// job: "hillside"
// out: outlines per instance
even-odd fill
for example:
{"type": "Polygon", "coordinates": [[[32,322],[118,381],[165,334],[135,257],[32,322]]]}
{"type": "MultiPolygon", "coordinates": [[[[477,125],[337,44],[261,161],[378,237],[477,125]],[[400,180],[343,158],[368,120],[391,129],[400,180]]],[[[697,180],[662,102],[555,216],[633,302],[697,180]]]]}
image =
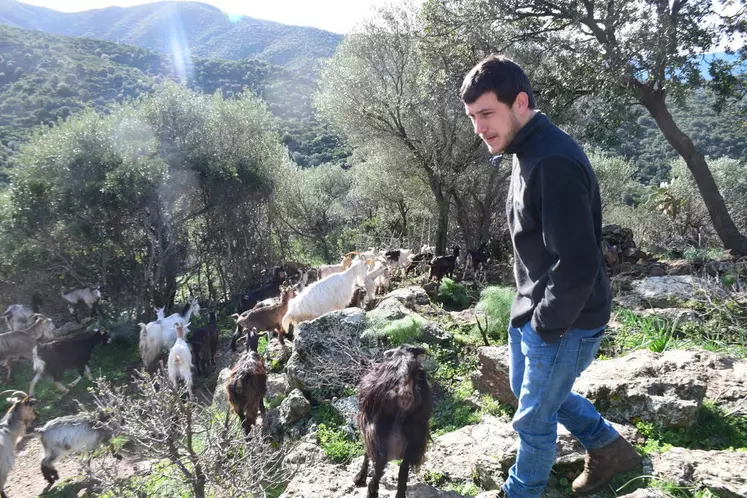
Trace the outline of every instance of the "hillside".
{"type": "Polygon", "coordinates": [[[341,35],[313,28],[293,26],[245,17],[234,18],[207,4],[195,2],[161,2],[127,8],[113,7],[74,13],[66,13],[24,4],[13,0],[0,0],[0,24],[42,31],[58,35],[95,38],[132,45],[171,54],[174,46],[187,47],[190,55],[205,58],[235,59],[256,58],[275,64],[296,68],[307,68],[316,64],[319,58],[331,57],[342,38],[341,35]]]}
{"type": "Polygon", "coordinates": [[[283,68],[252,59],[235,61],[194,58],[182,76],[169,56],[136,47],[93,39],[61,37],[33,31],[0,26],[0,166],[5,165],[8,157],[19,142],[25,139],[32,126],[50,123],[90,107],[104,113],[110,105],[150,93],[159,80],[166,78],[183,81],[188,87],[211,94],[220,89],[225,96],[249,90],[263,97],[274,115],[278,117],[277,130],[300,165],[315,164],[345,157],[347,153],[340,148],[340,142],[328,128],[317,121],[311,103],[311,95],[315,87],[314,81],[283,68]]]}
{"type": "MultiPolygon", "coordinates": [[[[747,99],[743,99],[740,104],[728,106],[720,113],[713,111],[714,99],[702,90],[693,94],[682,107],[672,102],[670,109],[676,123],[693,141],[702,153],[711,158],[727,157],[737,159],[747,158],[747,99]]],[[[637,121],[623,126],[619,132],[619,137],[629,137],[615,148],[614,152],[631,159],[637,171],[637,178],[640,182],[657,184],[667,179],[670,161],[679,157],[673,147],[667,142],[651,116],[644,111],[637,121]]]]}

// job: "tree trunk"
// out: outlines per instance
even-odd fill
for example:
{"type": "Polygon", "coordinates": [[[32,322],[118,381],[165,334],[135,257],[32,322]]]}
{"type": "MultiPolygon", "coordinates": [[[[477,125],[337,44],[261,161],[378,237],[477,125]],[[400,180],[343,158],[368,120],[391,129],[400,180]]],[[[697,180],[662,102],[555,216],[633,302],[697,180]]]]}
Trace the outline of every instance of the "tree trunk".
{"type": "Polygon", "coordinates": [[[733,254],[741,256],[747,254],[747,237],[740,234],[727,209],[723,198],[710,171],[704,156],[697,150],[689,137],[677,126],[667,108],[665,100],[665,92],[653,90],[639,86],[637,90],[639,99],[651,114],[666,139],[685,161],[695,180],[697,186],[709,213],[715,229],[725,248],[731,250],[733,254]]]}
{"type": "Polygon", "coordinates": [[[436,235],[436,255],[444,255],[446,252],[448,226],[449,218],[450,200],[448,195],[444,195],[440,188],[436,193],[436,198],[438,209],[438,221],[436,235]]]}
{"type": "Polygon", "coordinates": [[[402,237],[406,239],[408,238],[408,228],[407,217],[408,207],[403,203],[399,203],[398,208],[400,213],[402,224],[402,237]]]}

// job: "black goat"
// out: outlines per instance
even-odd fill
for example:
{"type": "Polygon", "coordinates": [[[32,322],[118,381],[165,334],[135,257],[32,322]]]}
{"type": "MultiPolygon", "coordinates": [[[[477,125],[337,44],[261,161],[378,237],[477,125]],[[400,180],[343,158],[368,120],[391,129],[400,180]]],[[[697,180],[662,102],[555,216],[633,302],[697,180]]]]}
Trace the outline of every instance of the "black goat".
{"type": "Polygon", "coordinates": [[[487,263],[489,256],[487,248],[488,246],[487,242],[483,242],[477,249],[468,249],[465,258],[464,272],[462,279],[464,280],[467,271],[470,267],[475,273],[481,269],[483,265],[487,263]]]}
{"type": "Polygon", "coordinates": [[[429,277],[429,282],[434,276],[439,283],[444,276],[449,276],[449,278],[453,278],[453,273],[456,267],[456,261],[460,253],[460,249],[458,245],[453,245],[453,254],[445,256],[436,256],[431,262],[431,267],[429,277]]]}
{"type": "Polygon", "coordinates": [[[193,363],[195,364],[198,374],[208,375],[207,372],[208,366],[215,365],[215,356],[218,345],[218,334],[216,316],[216,312],[212,310],[209,313],[209,321],[207,325],[198,329],[191,333],[187,342],[190,346],[192,351],[193,363]]]}
{"type": "Polygon", "coordinates": [[[256,328],[247,331],[247,350],[232,369],[226,387],[228,401],[232,409],[240,419],[246,435],[248,435],[256,420],[258,411],[264,416],[266,412],[264,399],[267,389],[267,373],[262,359],[257,352],[259,337],[263,334],[258,334],[256,328]]]}
{"type": "Polygon", "coordinates": [[[260,301],[271,298],[276,297],[280,295],[280,287],[286,279],[286,273],[283,267],[277,266],[273,268],[273,277],[271,282],[265,285],[250,291],[246,294],[241,296],[239,302],[237,311],[240,314],[247,310],[252,309],[260,301]]]}
{"type": "Polygon", "coordinates": [[[429,264],[433,258],[433,253],[419,253],[421,254],[414,255],[411,262],[406,265],[405,270],[405,274],[406,276],[412,271],[420,264],[429,264]]]}
{"type": "Polygon", "coordinates": [[[424,457],[429,437],[429,421],[433,407],[433,397],[426,373],[421,364],[421,356],[427,353],[424,349],[408,345],[386,351],[384,360],[376,365],[363,377],[358,386],[358,398],[359,404],[358,423],[364,439],[365,453],[362,467],[354,479],[355,486],[365,486],[370,459],[374,461],[374,472],[368,487],[367,498],[377,498],[379,483],[387,461],[402,459],[399,469],[396,498],[405,498],[409,469],[420,465],[424,457]]]}
{"type": "Polygon", "coordinates": [[[88,365],[94,346],[100,343],[105,344],[111,341],[107,330],[95,329],[93,334],[86,337],[55,341],[44,344],[40,344],[33,349],[33,366],[35,374],[30,386],[30,395],[32,395],[37,381],[46,373],[52,377],[57,387],[66,393],[69,389],[60,383],[66,370],[77,369],[79,377],[67,386],[72,389],[81,379],[84,373],[93,382],[92,374],[88,365]]]}

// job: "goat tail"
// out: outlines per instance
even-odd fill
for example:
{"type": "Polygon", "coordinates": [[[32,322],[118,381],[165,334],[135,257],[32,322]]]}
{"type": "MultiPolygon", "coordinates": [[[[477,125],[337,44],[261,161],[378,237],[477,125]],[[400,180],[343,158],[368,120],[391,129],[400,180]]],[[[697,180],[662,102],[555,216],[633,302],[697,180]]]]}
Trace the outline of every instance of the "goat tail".
{"type": "Polygon", "coordinates": [[[39,372],[43,371],[45,367],[45,363],[38,355],[38,346],[34,346],[32,350],[33,371],[39,372]]]}

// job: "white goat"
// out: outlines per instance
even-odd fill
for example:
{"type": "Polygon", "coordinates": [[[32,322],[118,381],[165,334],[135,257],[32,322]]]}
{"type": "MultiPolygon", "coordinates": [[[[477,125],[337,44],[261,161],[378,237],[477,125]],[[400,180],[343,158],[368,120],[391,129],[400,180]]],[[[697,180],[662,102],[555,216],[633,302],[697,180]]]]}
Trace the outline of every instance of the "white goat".
{"type": "Polygon", "coordinates": [[[33,349],[37,344],[39,338],[48,336],[54,328],[52,320],[40,314],[34,314],[33,317],[34,322],[31,326],[23,330],[16,331],[0,334],[0,362],[3,362],[7,370],[7,378],[10,382],[12,378],[12,362],[21,359],[33,360],[33,349]]]}
{"type": "Polygon", "coordinates": [[[188,332],[188,323],[192,315],[199,313],[200,309],[198,301],[194,298],[190,298],[182,313],[175,313],[165,318],[160,318],[147,324],[139,323],[140,329],[140,338],[139,345],[143,365],[147,368],[155,361],[164,349],[170,350],[173,346],[176,340],[175,324],[180,323],[185,324],[186,332],[188,332]]]}
{"type": "Polygon", "coordinates": [[[35,400],[24,393],[20,391],[4,391],[1,395],[10,392],[23,394],[23,398],[8,398],[11,406],[0,422],[0,497],[7,498],[7,496],[4,492],[4,486],[8,476],[14,464],[16,453],[16,445],[25,434],[26,430],[34,421],[39,416],[34,408],[35,400]]]}
{"type": "Polygon", "coordinates": [[[368,272],[365,278],[365,282],[366,296],[364,299],[364,303],[367,303],[376,296],[376,279],[383,275],[387,279],[389,274],[389,269],[387,266],[377,262],[377,266],[372,271],[368,272]]]}
{"type": "Polygon", "coordinates": [[[72,452],[89,452],[94,450],[102,444],[110,441],[112,434],[102,423],[109,417],[102,411],[97,418],[96,414],[83,413],[55,418],[46,423],[42,428],[34,430],[33,435],[40,437],[44,449],[45,455],[41,463],[41,472],[50,485],[59,479],[59,475],[53,464],[58,459],[72,452]]]}
{"type": "Polygon", "coordinates": [[[321,265],[318,270],[318,275],[319,281],[327,277],[332,274],[342,272],[349,268],[352,262],[353,258],[353,254],[346,254],[342,259],[340,264],[326,265],[321,265]]]}
{"type": "Polygon", "coordinates": [[[288,310],[284,316],[282,322],[283,328],[287,333],[291,324],[295,326],[302,321],[312,320],[328,312],[343,309],[348,305],[353,295],[355,284],[365,287],[366,267],[366,261],[357,260],[344,272],[333,274],[308,286],[288,303],[288,310]]]}
{"type": "Polygon", "coordinates": [[[192,375],[192,355],[189,347],[184,340],[184,327],[182,323],[177,323],[175,327],[176,331],[176,338],[175,343],[169,352],[168,363],[168,376],[173,385],[176,386],[179,379],[183,380],[191,397],[192,375]]]}
{"type": "Polygon", "coordinates": [[[92,287],[88,286],[86,287],[80,287],[68,290],[62,290],[61,293],[62,298],[68,303],[68,309],[71,315],[74,315],[76,319],[78,318],[75,306],[80,302],[85,303],[88,308],[91,309],[92,316],[97,312],[100,316],[100,311],[98,303],[102,296],[99,286],[92,287]]]}

